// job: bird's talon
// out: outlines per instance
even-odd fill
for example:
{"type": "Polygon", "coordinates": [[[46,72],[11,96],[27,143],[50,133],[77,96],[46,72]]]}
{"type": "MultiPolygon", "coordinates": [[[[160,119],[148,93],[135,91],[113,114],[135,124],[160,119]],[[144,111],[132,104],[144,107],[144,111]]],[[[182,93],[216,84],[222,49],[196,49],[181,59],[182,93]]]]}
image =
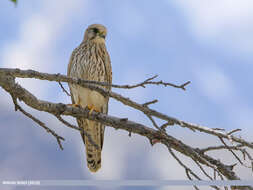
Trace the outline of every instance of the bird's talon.
{"type": "Polygon", "coordinates": [[[94,109],[94,106],[90,106],[92,107],[88,106],[89,110],[90,108],[89,115],[91,115],[94,109]]]}
{"type": "Polygon", "coordinates": [[[100,112],[100,110],[98,110],[93,106],[89,106],[88,104],[87,108],[91,111],[89,111],[89,115],[91,115],[94,110],[97,112],[100,112]]]}
{"type": "Polygon", "coordinates": [[[78,107],[82,107],[80,105],[76,104],[66,104],[69,106],[78,107]]]}

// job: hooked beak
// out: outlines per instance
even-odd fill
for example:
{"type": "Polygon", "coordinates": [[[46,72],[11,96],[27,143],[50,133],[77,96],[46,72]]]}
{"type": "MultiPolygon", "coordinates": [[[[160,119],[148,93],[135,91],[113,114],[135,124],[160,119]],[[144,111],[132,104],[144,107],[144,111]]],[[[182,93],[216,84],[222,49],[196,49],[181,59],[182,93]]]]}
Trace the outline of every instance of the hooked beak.
{"type": "Polygon", "coordinates": [[[106,35],[102,32],[101,33],[97,33],[97,36],[101,37],[101,38],[105,39],[106,35]]]}

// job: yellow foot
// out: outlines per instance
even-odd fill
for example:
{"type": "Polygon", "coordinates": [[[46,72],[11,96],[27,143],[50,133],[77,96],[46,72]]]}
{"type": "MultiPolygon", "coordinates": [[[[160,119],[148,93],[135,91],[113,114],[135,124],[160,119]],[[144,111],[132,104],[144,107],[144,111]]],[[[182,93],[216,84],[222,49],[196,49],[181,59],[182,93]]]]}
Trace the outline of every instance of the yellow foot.
{"type": "Polygon", "coordinates": [[[90,111],[89,110],[89,114],[90,116],[95,109],[96,112],[100,112],[100,110],[98,110],[93,106],[95,105],[90,106],[89,104],[87,107],[90,111]]]}
{"type": "Polygon", "coordinates": [[[67,104],[67,105],[75,107],[82,107],[80,105],[76,104],[67,104]]]}

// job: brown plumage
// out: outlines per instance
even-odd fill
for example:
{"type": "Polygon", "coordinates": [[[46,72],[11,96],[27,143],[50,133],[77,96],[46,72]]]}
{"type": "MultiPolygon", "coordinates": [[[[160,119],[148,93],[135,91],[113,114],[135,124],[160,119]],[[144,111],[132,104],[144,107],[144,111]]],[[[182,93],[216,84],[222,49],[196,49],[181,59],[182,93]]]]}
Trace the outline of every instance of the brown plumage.
{"type": "MultiPolygon", "coordinates": [[[[106,49],[105,43],[105,39],[107,32],[106,28],[102,25],[94,24],[89,26],[85,32],[84,38],[80,45],[73,51],[70,60],[68,67],[68,76],[90,80],[103,82],[112,83],[112,71],[111,67],[110,58],[106,49]]],[[[77,119],[78,124],[80,128],[83,128],[86,132],[90,134],[92,139],[100,147],[97,150],[89,141],[85,136],[81,136],[86,147],[86,153],[87,165],[91,172],[96,172],[101,166],[101,153],[103,145],[104,133],[104,125],[97,122],[84,119],[77,119]]],[[[77,85],[69,84],[71,95],[72,103],[77,104],[84,108],[86,107],[91,108],[97,111],[107,114],[108,110],[108,97],[105,97],[97,92],[81,87],[77,85]]],[[[103,87],[109,89],[111,87],[103,87]]]]}

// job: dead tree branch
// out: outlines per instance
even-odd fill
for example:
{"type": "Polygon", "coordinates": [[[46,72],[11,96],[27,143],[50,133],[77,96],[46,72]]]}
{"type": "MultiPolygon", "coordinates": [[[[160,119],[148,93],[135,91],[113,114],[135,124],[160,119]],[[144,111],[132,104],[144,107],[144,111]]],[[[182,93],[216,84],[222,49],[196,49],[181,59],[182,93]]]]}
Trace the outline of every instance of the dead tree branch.
{"type": "MultiPolygon", "coordinates": [[[[233,170],[233,166],[224,164],[219,160],[205,154],[207,152],[216,149],[209,147],[205,149],[194,148],[173,137],[166,133],[165,128],[168,125],[177,125],[182,127],[212,135],[221,139],[227,139],[232,142],[239,143],[240,146],[247,147],[253,150],[253,143],[232,135],[234,133],[238,131],[239,129],[234,130],[228,133],[215,129],[186,122],[167,115],[148,107],[149,105],[157,102],[156,100],[141,104],[114,92],[99,87],[108,85],[108,84],[74,78],[70,78],[66,76],[58,74],[50,74],[29,70],[26,71],[18,69],[4,69],[0,68],[0,86],[13,97],[15,108],[22,112],[22,108],[17,105],[17,100],[22,101],[27,105],[39,111],[47,112],[53,115],[66,126],[76,130],[80,130],[79,128],[62,119],[63,115],[71,116],[79,119],[80,117],[99,122],[116,129],[120,129],[130,132],[128,134],[135,133],[145,137],[151,142],[153,140],[157,140],[168,148],[169,152],[173,155],[172,149],[173,149],[192,159],[203,172],[203,169],[202,164],[212,169],[223,179],[223,176],[230,180],[236,180],[240,179],[233,170]],[[56,103],[40,100],[27,90],[15,82],[15,77],[26,78],[34,78],[44,80],[59,82],[65,82],[77,84],[81,86],[98,92],[105,96],[108,96],[115,99],[120,102],[144,113],[151,121],[156,130],[143,124],[132,121],[127,118],[120,118],[95,112],[95,111],[89,114],[89,110],[60,103],[56,103]],[[166,121],[160,128],[152,117],[166,121]]],[[[144,86],[149,84],[169,86],[162,82],[151,82],[155,77],[148,79],[141,83],[131,86],[123,85],[124,88],[134,88],[140,86],[144,86]]],[[[185,164],[184,166],[188,178],[191,175],[197,178],[185,164]]],[[[238,186],[237,189],[253,189],[251,186],[238,186]]],[[[228,144],[222,147],[228,150],[232,150],[228,144]]],[[[121,88],[121,85],[111,85],[112,87],[121,88]]],[[[248,154],[244,153],[249,159],[253,158],[248,154]]],[[[85,131],[81,131],[88,137],[90,136],[85,131]]],[[[188,83],[181,85],[183,89],[188,83]]],[[[203,173],[207,176],[211,176],[206,172],[203,173]]],[[[37,124],[39,120],[33,119],[37,124]]],[[[54,136],[58,139],[59,136],[54,136]]],[[[177,160],[176,157],[172,156],[177,160]]]]}
{"type": "MultiPolygon", "coordinates": [[[[71,78],[64,75],[57,74],[53,74],[41,73],[36,71],[30,70],[10,69],[0,68],[0,74],[6,74],[10,76],[24,78],[34,78],[44,80],[59,82],[65,82],[77,84],[81,86],[98,92],[105,96],[108,96],[128,106],[138,110],[142,112],[147,115],[154,116],[158,118],[166,121],[180,126],[186,128],[210,134],[215,136],[220,137],[231,140],[238,143],[243,144],[253,149],[253,142],[248,142],[242,139],[225,133],[218,130],[212,129],[205,126],[198,125],[183,121],[180,120],[157,111],[149,108],[132,100],[117,93],[104,89],[98,86],[107,86],[110,84],[102,83],[104,82],[90,81],[75,78],[71,78]]],[[[118,88],[116,87],[120,85],[110,85],[113,87],[118,88]]]]}
{"type": "Polygon", "coordinates": [[[152,76],[154,77],[149,78],[144,81],[134,85],[121,85],[111,84],[113,85],[104,82],[92,81],[74,78],[71,79],[71,78],[64,75],[58,74],[53,74],[43,73],[32,70],[11,69],[7,68],[0,68],[0,73],[6,74],[21,78],[34,78],[42,80],[54,81],[59,82],[67,82],[74,83],[78,84],[82,86],[84,84],[91,84],[101,86],[110,86],[114,88],[118,88],[129,89],[140,87],[146,87],[146,85],[162,85],[166,87],[169,86],[181,89],[186,90],[185,88],[189,83],[190,85],[190,81],[185,82],[185,83],[180,85],[176,85],[171,83],[166,83],[162,81],[151,81],[154,79],[158,77],[158,75],[152,76]]]}

